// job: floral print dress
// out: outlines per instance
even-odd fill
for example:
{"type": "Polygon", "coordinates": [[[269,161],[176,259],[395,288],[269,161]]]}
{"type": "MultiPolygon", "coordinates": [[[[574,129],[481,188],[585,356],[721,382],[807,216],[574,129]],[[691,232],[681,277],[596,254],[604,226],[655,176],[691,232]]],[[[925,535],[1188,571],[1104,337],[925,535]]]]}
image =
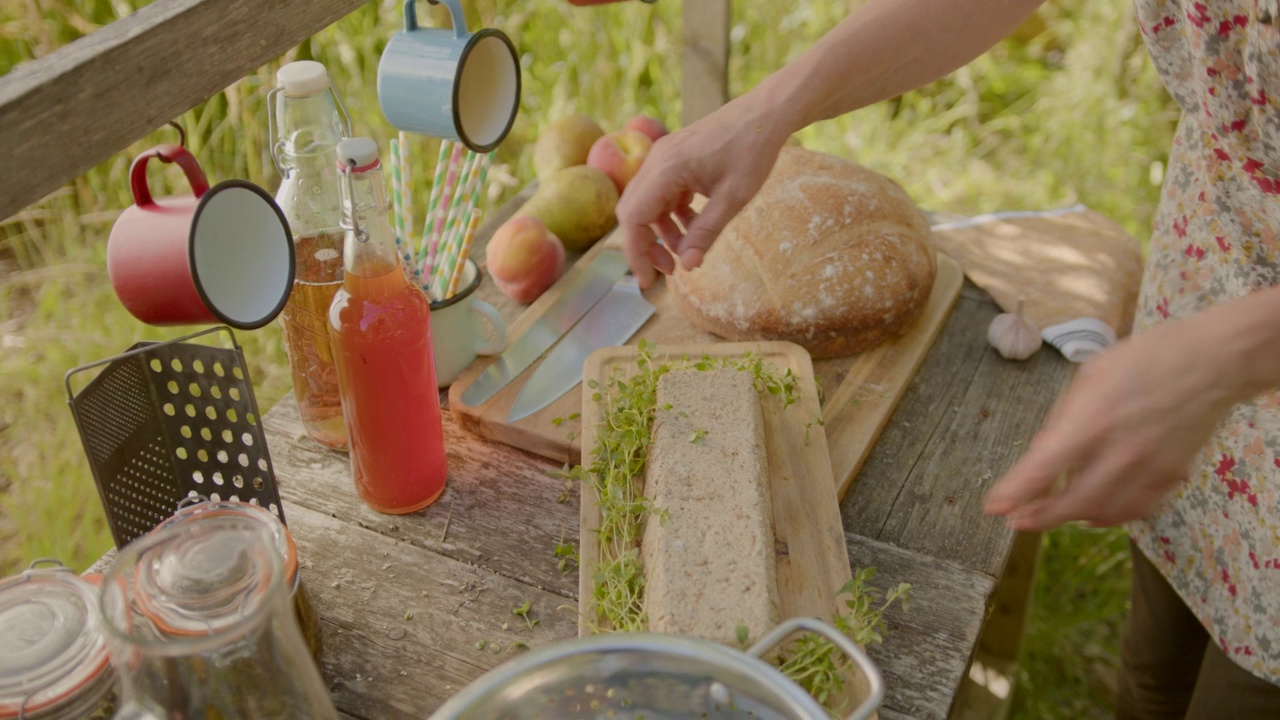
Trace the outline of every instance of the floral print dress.
{"type": "MultiPolygon", "coordinates": [[[[1273,0],[1136,0],[1139,26],[1162,79],[1183,112],[1169,162],[1143,280],[1134,332],[1139,332],[1280,283],[1280,23],[1273,0]]],[[[1191,467],[1188,481],[1165,500],[1151,519],[1132,523],[1128,529],[1142,551],[1157,565],[1227,656],[1256,676],[1280,685],[1280,392],[1272,392],[1235,408],[1191,467]]]]}

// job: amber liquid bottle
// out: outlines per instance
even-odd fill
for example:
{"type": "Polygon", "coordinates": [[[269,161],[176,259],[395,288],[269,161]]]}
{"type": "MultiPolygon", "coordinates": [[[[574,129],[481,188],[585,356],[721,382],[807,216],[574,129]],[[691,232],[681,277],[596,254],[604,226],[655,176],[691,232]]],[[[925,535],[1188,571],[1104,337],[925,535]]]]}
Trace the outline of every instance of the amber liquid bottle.
{"type": "Polygon", "coordinates": [[[438,390],[431,346],[429,301],[421,289],[410,282],[403,271],[389,219],[383,175],[377,157],[377,145],[366,137],[341,142],[338,149],[344,196],[344,279],[328,313],[334,347],[354,483],[360,496],[372,509],[387,513],[407,513],[423,508],[437,499],[444,490],[447,468],[438,390]]]}
{"type": "Polygon", "coordinates": [[[328,308],[342,282],[343,262],[342,206],[338,172],[333,159],[339,142],[351,132],[334,94],[324,66],[311,60],[288,63],[277,72],[278,87],[272,92],[272,155],[283,178],[275,198],[289,222],[295,245],[296,271],[291,295],[279,318],[302,424],[309,436],[328,448],[346,449],[348,440],[342,414],[336,368],[327,323],[328,308]]]}

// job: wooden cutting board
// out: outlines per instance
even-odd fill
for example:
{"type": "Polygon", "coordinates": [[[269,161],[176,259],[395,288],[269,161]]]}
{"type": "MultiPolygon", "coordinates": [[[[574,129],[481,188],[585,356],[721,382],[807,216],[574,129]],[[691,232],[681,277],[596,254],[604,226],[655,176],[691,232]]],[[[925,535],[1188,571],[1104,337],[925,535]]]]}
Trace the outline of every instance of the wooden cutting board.
{"type": "MultiPolygon", "coordinates": [[[[937,277],[924,313],[907,333],[859,355],[813,362],[815,376],[824,394],[822,412],[839,498],[844,495],[948,317],[963,284],[963,273],[957,263],[939,252],[937,277]]],[[[483,357],[463,372],[450,388],[449,405],[456,421],[469,431],[530,451],[560,462],[577,463],[581,455],[580,385],[540,411],[512,424],[506,421],[511,407],[537,362],[481,406],[464,406],[459,396],[493,360],[483,357]]],[[[675,305],[662,279],[643,294],[657,312],[628,343],[633,346],[642,338],[662,348],[671,344],[722,343],[723,339],[692,327],[675,305]]],[[[518,338],[540,317],[588,262],[605,247],[620,247],[621,235],[617,231],[594,246],[508,328],[508,338],[518,338]]]]}
{"type": "MultiPolygon", "coordinates": [[[[738,358],[752,352],[780,372],[789,368],[797,378],[797,402],[786,408],[780,396],[760,393],[774,520],[777,581],[782,620],[803,615],[830,621],[842,609],[836,593],[852,578],[830,463],[827,437],[812,422],[821,412],[811,358],[805,349],[790,342],[703,343],[660,345],[652,352],[655,363],[676,362],[683,358],[717,357],[738,358]]],[[[591,635],[596,624],[588,614],[601,547],[598,542],[600,512],[596,490],[584,481],[581,490],[579,592],[580,613],[579,636],[591,635]]],[[[611,381],[626,380],[637,373],[635,345],[600,349],[584,362],[584,379],[598,392],[607,393],[611,381]]],[[[582,444],[590,455],[604,410],[589,395],[581,403],[582,444]]],[[[867,695],[865,680],[855,680],[847,685],[853,707],[867,695]]]]}

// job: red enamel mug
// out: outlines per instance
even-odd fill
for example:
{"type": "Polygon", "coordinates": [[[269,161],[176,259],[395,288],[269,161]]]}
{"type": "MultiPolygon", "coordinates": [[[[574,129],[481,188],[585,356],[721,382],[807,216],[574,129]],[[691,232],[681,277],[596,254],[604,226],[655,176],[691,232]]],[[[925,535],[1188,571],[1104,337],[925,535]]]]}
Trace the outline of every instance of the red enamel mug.
{"type": "Polygon", "coordinates": [[[151,325],[224,324],[245,330],[265,326],[281,311],[291,291],[295,269],[293,241],[286,219],[272,197],[261,188],[243,180],[228,180],[211,187],[195,158],[184,146],[159,145],[136,157],[129,171],[134,203],[119,216],[108,237],[107,260],[109,278],[120,302],[138,319],[151,325]],[[153,158],[181,167],[194,194],[153,199],[146,178],[147,163],[153,158]]]}

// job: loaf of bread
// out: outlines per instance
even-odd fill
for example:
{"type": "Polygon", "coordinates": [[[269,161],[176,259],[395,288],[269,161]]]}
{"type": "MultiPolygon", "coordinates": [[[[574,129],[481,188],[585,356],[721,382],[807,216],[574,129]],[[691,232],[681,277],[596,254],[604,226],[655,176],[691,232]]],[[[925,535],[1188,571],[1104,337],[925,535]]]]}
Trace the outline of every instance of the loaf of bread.
{"type": "Polygon", "coordinates": [[[761,190],[727,226],[708,252],[700,268],[690,271],[679,270],[669,280],[669,287],[681,311],[695,326],[730,340],[788,340],[804,346],[815,359],[856,354],[910,328],[927,303],[937,268],[928,222],[904,190],[891,179],[853,163],[831,156],[787,145],[761,190]]]}
{"type": "Polygon", "coordinates": [[[646,493],[656,511],[646,526],[640,553],[646,580],[645,606],[651,631],[694,636],[736,646],[738,625],[745,625],[751,638],[757,639],[779,622],[780,612],[776,578],[773,519],[760,401],[749,373],[725,369],[710,371],[671,371],[660,378],[646,473],[646,493]]]}

